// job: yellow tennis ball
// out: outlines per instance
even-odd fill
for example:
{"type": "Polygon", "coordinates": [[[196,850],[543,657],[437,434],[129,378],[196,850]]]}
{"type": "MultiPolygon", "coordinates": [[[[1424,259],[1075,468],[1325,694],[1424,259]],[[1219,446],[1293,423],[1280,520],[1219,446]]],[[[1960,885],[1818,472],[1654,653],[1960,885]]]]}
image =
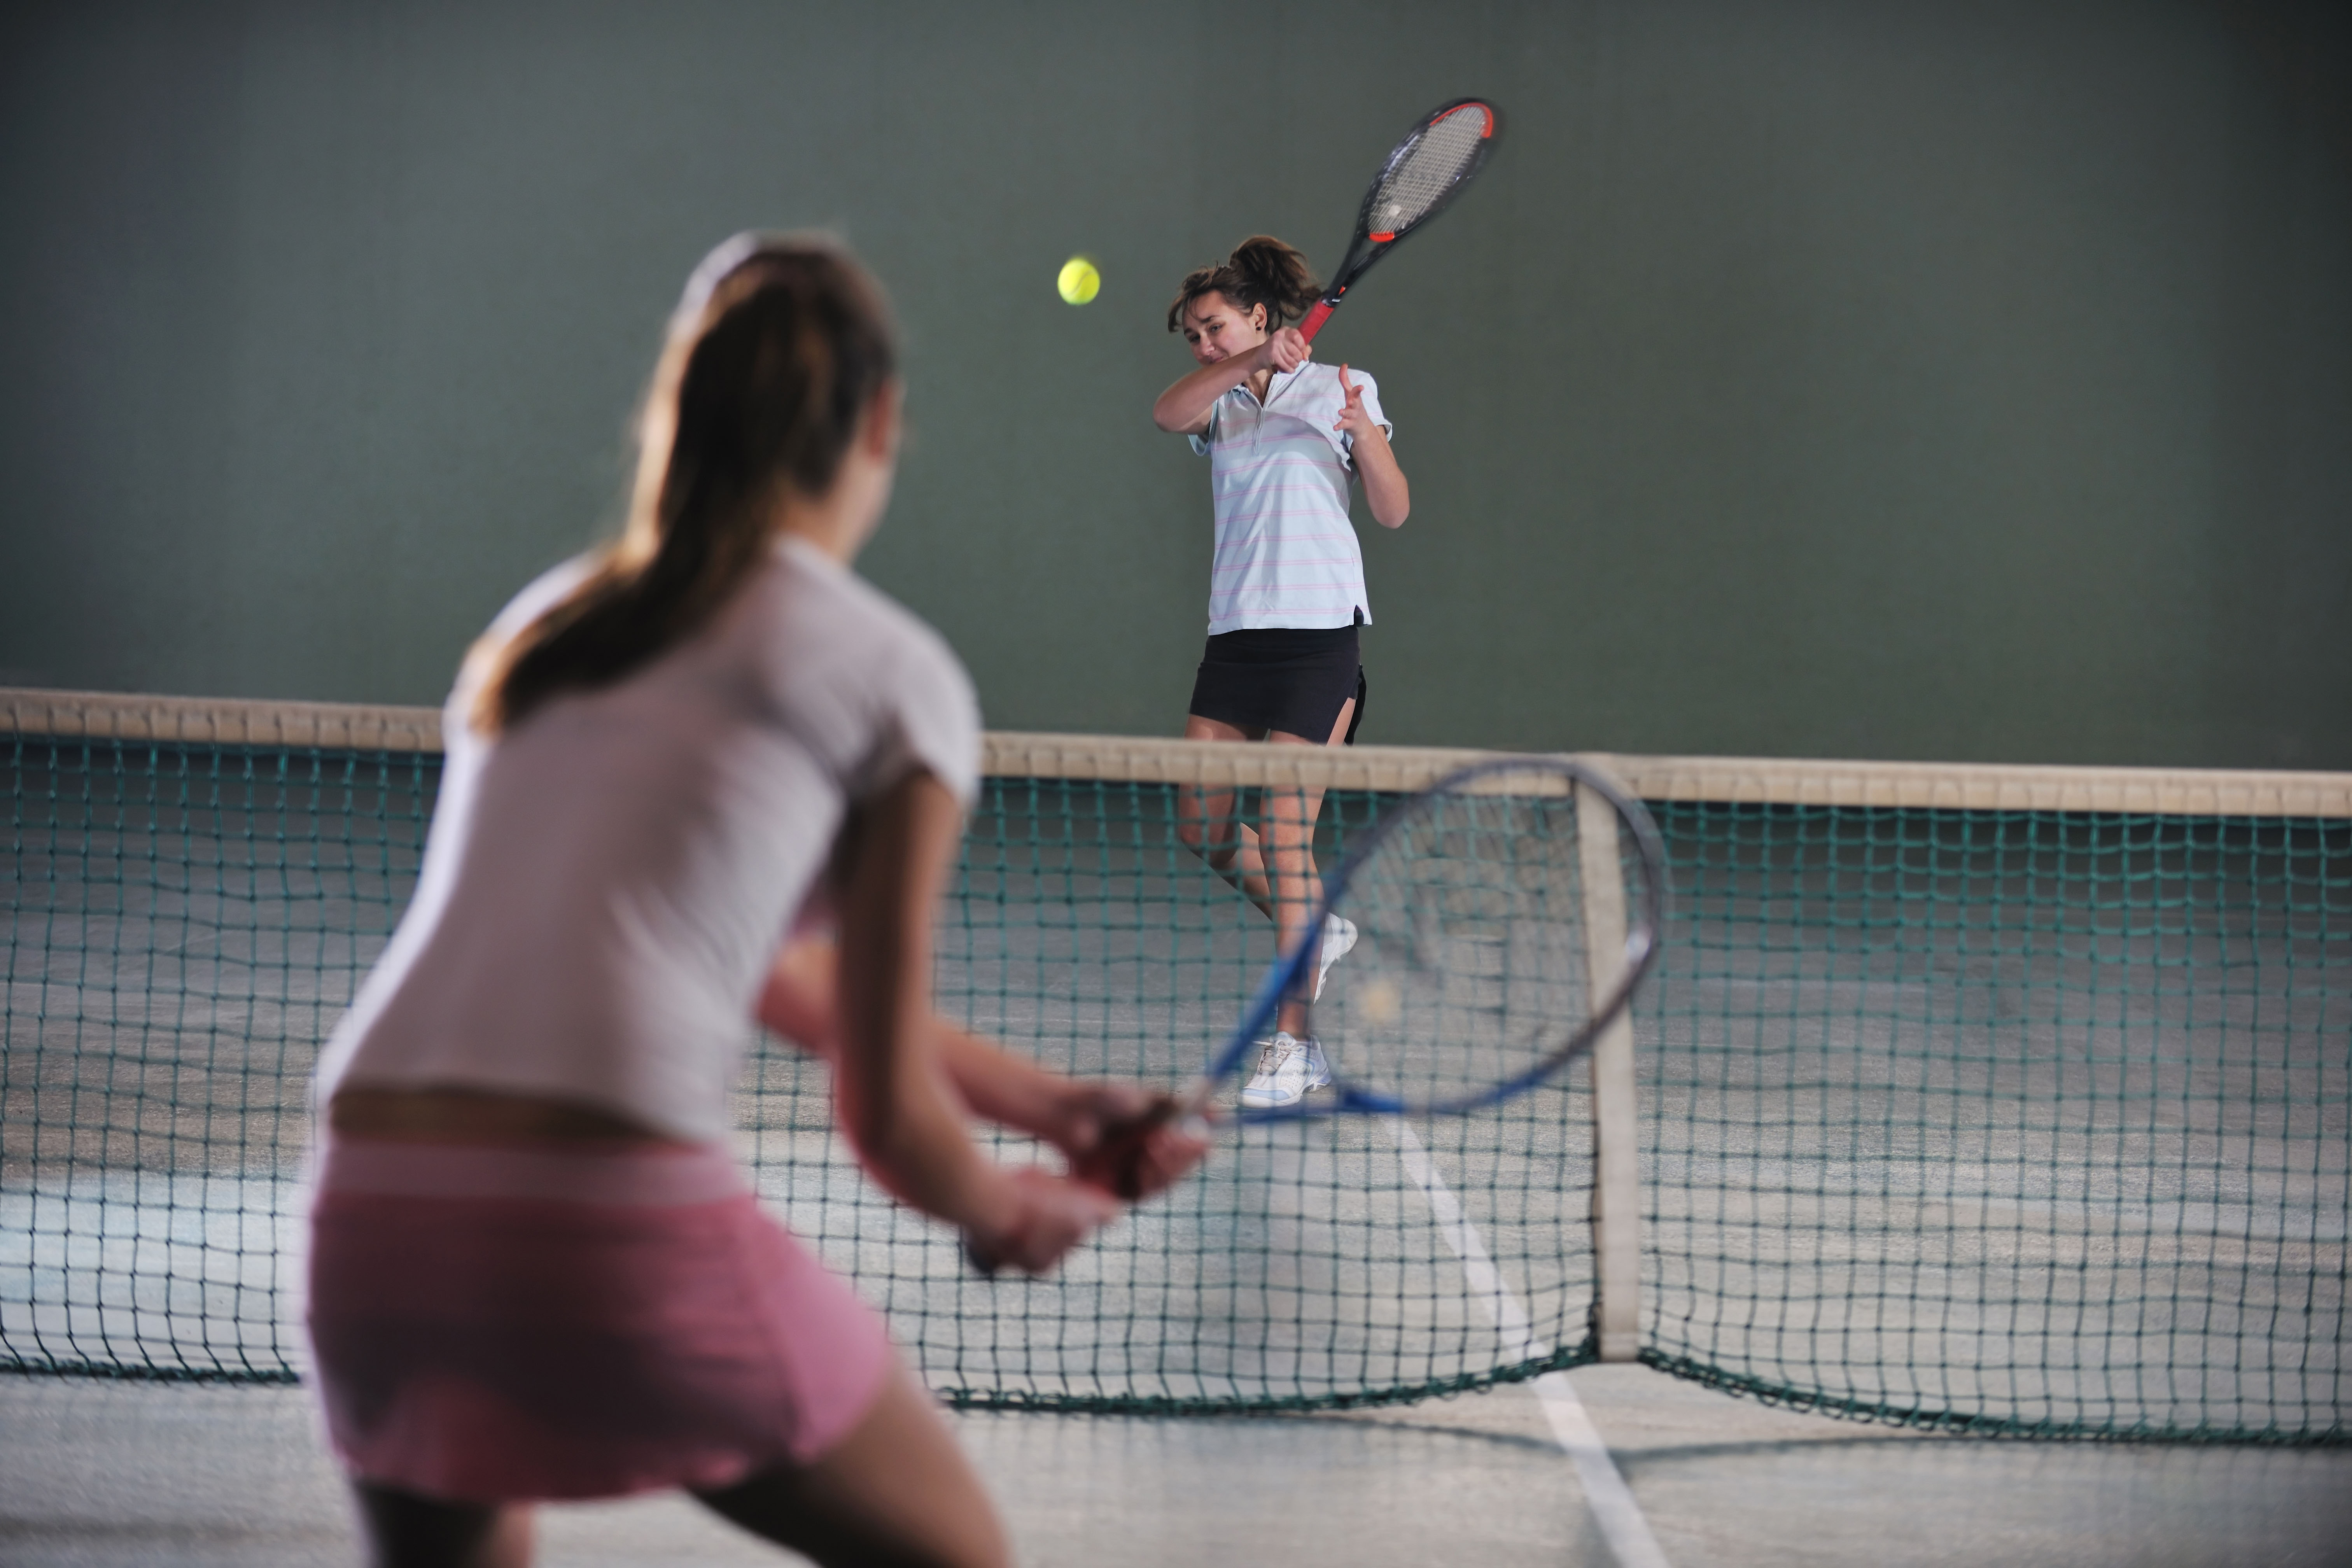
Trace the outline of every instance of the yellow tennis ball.
{"type": "Polygon", "coordinates": [[[1056,287],[1061,298],[1071,305],[1084,305],[1096,298],[1100,287],[1099,272],[1094,263],[1082,256],[1075,256],[1064,264],[1058,275],[1056,287]]]}
{"type": "Polygon", "coordinates": [[[1359,1005],[1366,1022],[1377,1028],[1394,1023],[1401,1015],[1402,998],[1399,988],[1394,982],[1384,976],[1379,976],[1369,982],[1363,988],[1359,1005]]]}

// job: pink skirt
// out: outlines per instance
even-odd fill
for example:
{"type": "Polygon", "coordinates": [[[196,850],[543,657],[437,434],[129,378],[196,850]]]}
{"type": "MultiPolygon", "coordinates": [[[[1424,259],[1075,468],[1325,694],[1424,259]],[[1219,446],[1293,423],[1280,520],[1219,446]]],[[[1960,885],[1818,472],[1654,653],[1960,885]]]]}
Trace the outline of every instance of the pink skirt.
{"type": "Polygon", "coordinates": [[[880,1319],[760,1208],[730,1159],[719,1150],[582,1152],[334,1139],[321,1153],[311,1212],[308,1323],[330,1440],[355,1477],[433,1497],[480,1501],[604,1497],[668,1487],[719,1489],[779,1466],[808,1464],[849,1433],[877,1395],[894,1357],[880,1319]]]}

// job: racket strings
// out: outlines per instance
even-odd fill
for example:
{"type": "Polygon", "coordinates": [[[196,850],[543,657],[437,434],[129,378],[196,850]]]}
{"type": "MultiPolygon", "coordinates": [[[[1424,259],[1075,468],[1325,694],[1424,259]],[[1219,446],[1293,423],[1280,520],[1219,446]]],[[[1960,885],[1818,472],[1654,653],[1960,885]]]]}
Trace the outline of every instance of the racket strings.
{"type": "Polygon", "coordinates": [[[1489,113],[1482,105],[1471,104],[1449,113],[1412,139],[1392,162],[1376,186],[1368,206],[1369,229],[1375,234],[1397,234],[1412,226],[1435,208],[1476,165],[1490,123],[1489,113]]]}
{"type": "Polygon", "coordinates": [[[1472,1098],[1541,1066],[1591,1013],[1578,816],[1572,798],[1441,795],[1417,805],[1414,819],[1399,824],[1350,878],[1342,908],[1359,928],[1356,947],[1331,973],[1314,1015],[1332,1070],[1352,1084],[1412,1106],[1440,1105],[1472,1098]]]}

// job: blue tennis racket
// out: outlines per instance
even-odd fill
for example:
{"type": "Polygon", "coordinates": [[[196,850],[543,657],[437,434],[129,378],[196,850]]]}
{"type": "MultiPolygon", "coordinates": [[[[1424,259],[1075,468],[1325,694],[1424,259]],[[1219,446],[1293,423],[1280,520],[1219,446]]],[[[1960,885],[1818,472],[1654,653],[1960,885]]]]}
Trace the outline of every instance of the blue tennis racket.
{"type": "Polygon", "coordinates": [[[1309,939],[1277,961],[1182,1105],[1188,1114],[1210,1113],[1245,1069],[1264,1065],[1269,1029],[1286,1003],[1300,1003],[1309,1021],[1315,1086],[1287,1104],[1243,1094],[1228,1114],[1244,1122],[1347,1114],[1465,1114],[1494,1105],[1556,1076],[1624,1012],[1657,958],[1667,889],[1664,851],[1654,824],[1640,802],[1594,767],[1566,757],[1513,757],[1477,763],[1447,775],[1382,816],[1328,876],[1309,939]],[[1353,942],[1326,967],[1326,938],[1345,930],[1353,942]]]}
{"type": "Polygon", "coordinates": [[[1462,768],[1385,811],[1328,876],[1307,938],[1277,959],[1188,1094],[1120,1132],[1077,1173],[1131,1197],[1122,1176],[1160,1126],[1197,1118],[1255,1123],[1350,1114],[1417,1115],[1475,1113],[1556,1077],[1624,1013],[1658,957],[1668,889],[1664,850],[1654,823],[1638,800],[1596,768],[1568,757],[1504,757],[1462,768]],[[1276,1017],[1295,1004],[1308,1021],[1303,1039],[1270,1041],[1276,1017]],[[1295,1050],[1311,1051],[1312,1069],[1286,1084],[1267,1067],[1295,1050]],[[1287,1100],[1257,1089],[1269,1079],[1275,1088],[1304,1089],[1287,1100]]]}

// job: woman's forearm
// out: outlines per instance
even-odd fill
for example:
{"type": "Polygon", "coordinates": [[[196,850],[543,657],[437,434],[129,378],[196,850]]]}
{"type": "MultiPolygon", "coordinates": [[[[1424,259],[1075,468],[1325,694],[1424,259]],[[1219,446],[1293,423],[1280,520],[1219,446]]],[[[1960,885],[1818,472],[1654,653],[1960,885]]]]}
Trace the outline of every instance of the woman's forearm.
{"type": "Polygon", "coordinates": [[[1212,408],[1225,393],[1241,384],[1260,368],[1265,351],[1264,346],[1196,369],[1172,384],[1155,401],[1152,416],[1156,427],[1170,433],[1196,433],[1205,427],[1212,408]]]}
{"type": "MultiPolygon", "coordinates": [[[[840,1046],[835,1059],[836,1115],[866,1168],[893,1195],[963,1229],[971,1254],[991,1268],[1005,1264],[1041,1273],[1121,1211],[1109,1183],[1088,1184],[1035,1167],[999,1166],[973,1143],[931,1013],[929,981],[932,912],[961,834],[961,814],[951,794],[929,773],[918,773],[856,815],[844,844],[841,950],[837,989],[840,1046]]],[[[1156,1165],[1118,1184],[1119,1190],[1143,1191],[1146,1179],[1164,1180],[1156,1165]]],[[[1205,1152],[1204,1142],[1176,1149],[1178,1175],[1205,1152]]]]}
{"type": "Polygon", "coordinates": [[[874,804],[854,828],[841,911],[843,940],[836,989],[835,1089],[838,1119],[869,1172],[896,1196],[940,1218],[986,1235],[1011,1226],[1021,1204],[1011,1180],[973,1145],[933,1026],[929,994],[930,919],[938,885],[960,829],[960,814],[950,795],[927,773],[917,773],[874,804]]]}
{"type": "Polygon", "coordinates": [[[1376,521],[1386,529],[1401,527],[1410,513],[1410,488],[1384,433],[1375,425],[1367,432],[1357,436],[1352,443],[1352,456],[1364,489],[1367,503],[1376,521]]]}
{"type": "Polygon", "coordinates": [[[932,1070],[908,1074],[878,1103],[848,1077],[840,1080],[840,1121],[862,1164],[886,1190],[903,1202],[969,1231],[992,1235],[1010,1228],[1019,1212],[1019,1200],[1004,1170],[981,1153],[971,1141],[958,1098],[942,1072],[932,1063],[932,1070]]]}
{"type": "Polygon", "coordinates": [[[947,1076],[974,1115],[1066,1149],[1076,1141],[1074,1123],[1090,1110],[1091,1099],[1084,1086],[1042,1068],[983,1038],[941,1020],[935,1025],[935,1036],[947,1076]]]}

